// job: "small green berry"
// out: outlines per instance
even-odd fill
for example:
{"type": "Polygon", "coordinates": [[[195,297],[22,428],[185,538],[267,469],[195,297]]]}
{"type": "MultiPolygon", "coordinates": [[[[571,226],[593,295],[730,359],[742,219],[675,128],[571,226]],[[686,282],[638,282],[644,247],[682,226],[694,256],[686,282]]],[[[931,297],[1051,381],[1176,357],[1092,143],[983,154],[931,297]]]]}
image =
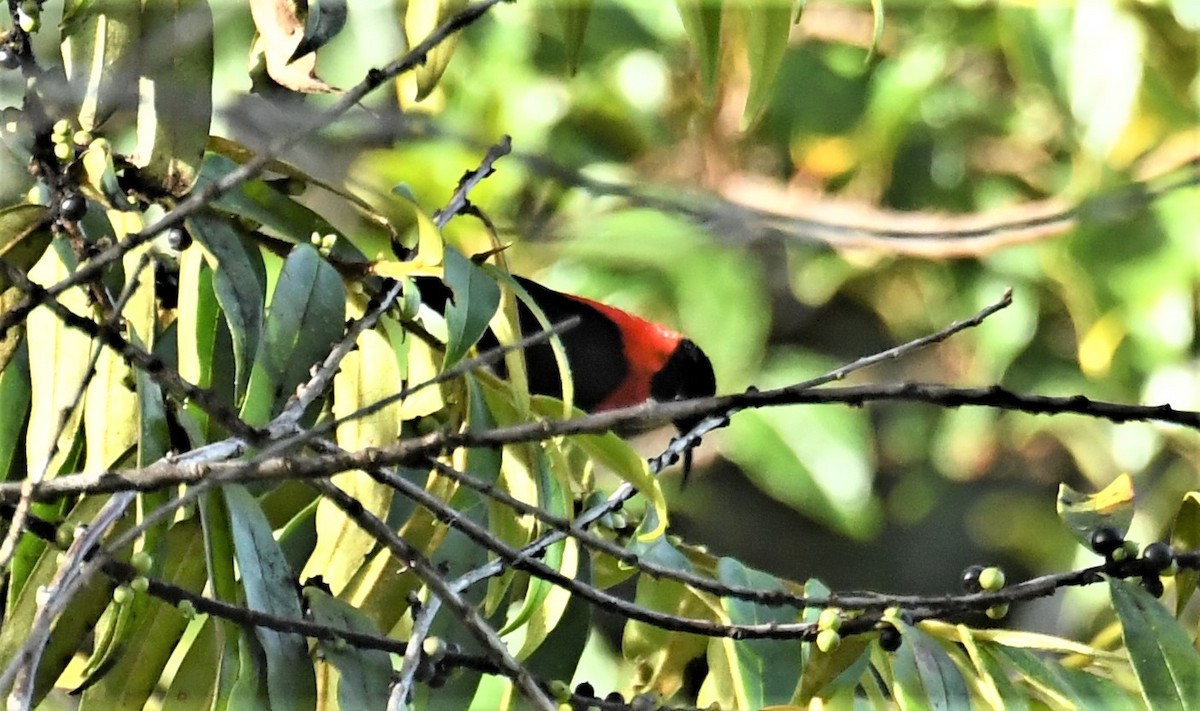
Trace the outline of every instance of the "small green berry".
{"type": "Polygon", "coordinates": [[[558,703],[569,703],[572,697],[571,690],[567,683],[557,679],[550,682],[550,692],[558,703]]]}
{"type": "Polygon", "coordinates": [[[196,609],[193,602],[184,598],[177,603],[176,608],[183,614],[185,618],[190,620],[196,616],[196,609]]]}
{"type": "Polygon", "coordinates": [[[59,160],[66,161],[72,158],[74,154],[74,150],[72,146],[66,143],[56,143],[53,150],[54,154],[59,160]]]}
{"type": "Polygon", "coordinates": [[[129,584],[132,590],[143,593],[147,591],[149,586],[149,581],[147,577],[143,576],[137,576],[129,584]]]}
{"type": "Polygon", "coordinates": [[[989,607],[986,611],[988,617],[995,620],[1003,619],[1008,614],[1010,605],[1007,603],[1000,604],[989,607]]]}
{"type": "Polygon", "coordinates": [[[839,631],[842,623],[841,611],[837,608],[825,608],[820,615],[817,623],[819,629],[839,631]]]}
{"type": "Polygon", "coordinates": [[[153,565],[153,557],[147,552],[142,550],[133,554],[130,563],[133,568],[140,574],[145,574],[149,572],[153,565]]]}
{"type": "Polygon", "coordinates": [[[58,547],[62,549],[68,548],[74,540],[75,534],[73,528],[69,525],[64,523],[56,528],[55,542],[58,547]]]}
{"type": "Polygon", "coordinates": [[[834,650],[839,646],[841,639],[840,635],[837,631],[830,629],[821,629],[816,638],[816,643],[817,647],[821,652],[828,653],[834,650]]]}
{"type": "Polygon", "coordinates": [[[116,587],[113,591],[112,598],[115,603],[123,605],[131,600],[133,596],[133,592],[129,586],[123,584],[116,587]]]}
{"type": "Polygon", "coordinates": [[[982,570],[979,576],[979,584],[983,590],[992,591],[996,591],[1004,587],[1006,580],[1005,575],[1000,568],[993,566],[982,570]]]}

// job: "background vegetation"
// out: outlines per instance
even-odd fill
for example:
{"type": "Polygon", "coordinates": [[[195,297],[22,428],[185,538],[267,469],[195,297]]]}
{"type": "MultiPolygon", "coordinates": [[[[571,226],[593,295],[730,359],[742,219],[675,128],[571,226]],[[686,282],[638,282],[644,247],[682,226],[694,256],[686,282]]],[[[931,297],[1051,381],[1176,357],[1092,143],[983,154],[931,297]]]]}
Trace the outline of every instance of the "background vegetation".
{"type": "Polygon", "coordinates": [[[311,2],[293,23],[297,2],[11,3],[0,88],[4,118],[0,176],[4,326],[0,460],[9,520],[35,497],[27,533],[6,543],[7,598],[0,650],[6,688],[49,707],[292,708],[379,707],[392,679],[422,708],[539,706],[536,683],[632,701],[737,708],[807,704],[817,694],[836,704],[1083,707],[1097,702],[1191,708],[1200,696],[1194,569],[1200,564],[1200,209],[1200,17],[1190,2],[982,3],[507,3],[478,10],[423,60],[387,66],[465,7],[465,2],[353,3],[311,2]],[[1012,304],[950,339],[855,372],[838,385],[863,386],[868,396],[828,395],[833,404],[747,407],[702,437],[686,487],[677,465],[653,480],[641,461],[669,445],[664,429],[623,444],[615,436],[539,438],[498,449],[444,449],[440,437],[564,414],[483,373],[456,377],[320,434],[310,430],[460,364],[493,311],[504,270],[625,308],[688,333],[713,359],[721,394],[792,385],[968,318],[1012,291],[1012,304]],[[603,512],[595,533],[639,556],[635,566],[572,540],[549,547],[540,560],[554,573],[668,616],[727,627],[673,633],[523,565],[487,565],[555,528],[461,484],[460,469],[553,516],[603,512]],[[374,322],[381,292],[415,274],[441,274],[466,296],[433,347],[417,334],[412,296],[374,322]],[[1106,563],[1112,582],[1072,573],[1105,562],[1084,544],[1104,525],[1139,543],[1170,539],[1185,575],[1166,578],[1165,608],[1144,594],[1159,579],[1145,557],[1106,563]],[[116,522],[99,555],[81,546],[60,561],[53,534],[108,515],[116,522]],[[961,594],[964,567],[1001,565],[1010,584],[994,594],[961,594]],[[820,602],[831,589],[845,615],[840,646],[818,645],[820,602]],[[785,640],[736,640],[728,625],[798,623],[785,640]],[[648,563],[709,577],[721,587],[705,591],[637,569],[648,563]],[[62,571],[81,570],[85,552],[100,570],[82,590],[54,595],[62,571]],[[48,599],[70,612],[45,618],[45,653],[19,671],[48,599]],[[806,607],[769,606],[749,589],[819,597],[806,607]],[[642,491],[619,513],[595,508],[624,482],[642,491]],[[1054,506],[1059,485],[1095,492],[1116,481],[1103,498],[1054,506]],[[459,609],[441,589],[481,570],[459,609]],[[400,534],[370,532],[350,498],[400,534]],[[97,475],[109,469],[151,491],[136,495],[97,475]],[[902,630],[900,652],[882,651],[880,626],[902,630]],[[49,287],[92,264],[51,299],[21,278],[49,287]],[[505,246],[491,269],[461,259],[505,246]],[[335,342],[358,347],[338,363],[325,360],[335,342]],[[346,337],[342,321],[366,316],[364,333],[346,337]],[[336,460],[335,447],[385,458],[336,460]],[[488,534],[471,540],[452,512],[488,534]],[[235,487],[219,476],[271,478],[235,487]],[[289,62],[301,40],[320,50],[289,62]],[[231,604],[223,612],[179,590],[231,604]],[[287,625],[304,611],[314,628],[287,625]]]}

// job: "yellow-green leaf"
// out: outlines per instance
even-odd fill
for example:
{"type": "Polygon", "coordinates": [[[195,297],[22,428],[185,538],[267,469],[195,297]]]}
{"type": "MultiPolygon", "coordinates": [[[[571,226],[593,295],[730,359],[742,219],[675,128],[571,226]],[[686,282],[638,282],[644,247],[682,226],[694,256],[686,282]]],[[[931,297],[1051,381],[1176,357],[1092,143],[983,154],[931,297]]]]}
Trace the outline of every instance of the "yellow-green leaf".
{"type": "Polygon", "coordinates": [[[723,11],[723,0],[675,0],[683,24],[699,61],[700,84],[705,102],[711,105],[715,99],[721,56],[721,23],[723,11]]]}
{"type": "Polygon", "coordinates": [[[90,0],[68,0],[63,9],[61,48],[64,68],[73,93],[80,101],[78,119],[80,128],[93,132],[119,110],[132,110],[136,94],[136,80],[141,57],[138,41],[140,33],[141,9],[139,2],[94,2],[90,0]]]}
{"type": "Polygon", "coordinates": [[[764,0],[760,2],[738,1],[750,73],[749,88],[741,125],[742,130],[746,131],[753,125],[767,105],[775,85],[775,79],[786,51],[791,25],[792,7],[788,0],[764,0]]]}
{"type": "MultiPolygon", "coordinates": [[[[28,271],[44,254],[52,239],[49,209],[40,205],[23,204],[10,207],[0,211],[0,259],[19,270],[28,271]]],[[[4,291],[11,285],[5,274],[0,271],[0,291],[4,291]]]]}
{"type": "Polygon", "coordinates": [[[1122,474],[1101,491],[1090,495],[1079,492],[1064,484],[1060,484],[1056,505],[1059,516],[1083,546],[1090,548],[1091,533],[1101,526],[1110,526],[1123,534],[1127,531],[1133,517],[1134,491],[1131,477],[1127,474],[1122,474]]]}
{"type": "Polygon", "coordinates": [[[139,99],[137,122],[138,142],[135,161],[144,176],[172,195],[182,196],[195,185],[208,137],[212,111],[213,43],[213,19],[207,0],[143,0],[143,18],[144,34],[142,71],[138,87],[139,99]]]}
{"type": "Polygon", "coordinates": [[[587,26],[592,7],[592,0],[569,0],[556,3],[556,10],[562,27],[569,74],[574,75],[578,67],[587,26]]]}

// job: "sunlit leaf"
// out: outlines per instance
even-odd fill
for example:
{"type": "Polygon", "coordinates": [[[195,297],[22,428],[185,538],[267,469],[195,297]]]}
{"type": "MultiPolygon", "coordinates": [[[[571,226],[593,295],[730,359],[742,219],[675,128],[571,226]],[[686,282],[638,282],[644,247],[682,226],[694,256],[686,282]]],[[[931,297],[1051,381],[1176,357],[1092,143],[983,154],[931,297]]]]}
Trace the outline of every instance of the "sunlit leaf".
{"type": "Polygon", "coordinates": [[[199,631],[192,641],[183,660],[171,681],[169,687],[163,697],[162,711],[207,711],[214,707],[219,680],[218,672],[221,662],[220,622],[214,618],[204,620],[199,631]]]}
{"type": "Polygon", "coordinates": [[[300,56],[297,51],[306,34],[303,16],[309,3],[298,0],[251,0],[250,7],[255,26],[259,34],[252,53],[261,52],[270,78],[285,88],[302,93],[330,93],[337,90],[316,76],[316,54],[312,52],[300,56]]]}
{"type": "MultiPolygon", "coordinates": [[[[59,619],[38,664],[33,695],[35,705],[49,690],[73,656],[80,650],[96,621],[112,601],[113,582],[105,576],[95,576],[84,584],[59,619]]],[[[53,546],[46,546],[38,558],[28,577],[28,582],[17,591],[9,590],[10,599],[6,609],[5,624],[0,627],[0,666],[7,668],[17,651],[26,641],[36,615],[41,608],[42,589],[55,577],[59,566],[59,550],[53,546]]],[[[65,519],[68,527],[91,522],[107,500],[107,496],[91,496],[81,500],[65,519]]]]}
{"type": "MultiPolygon", "coordinates": [[[[404,29],[409,47],[415,46],[426,39],[436,28],[467,6],[467,0],[409,0],[404,19],[404,29]]],[[[402,96],[402,106],[409,101],[420,101],[428,96],[436,86],[451,58],[457,43],[457,34],[453,34],[428,53],[424,63],[411,73],[415,80],[415,94],[402,96]]]]}
{"type": "Polygon", "coordinates": [[[142,175],[170,194],[180,196],[186,194],[196,182],[208,138],[212,107],[212,84],[214,67],[213,18],[207,0],[155,0],[143,3],[142,19],[144,38],[140,51],[142,55],[137,124],[138,142],[135,161],[142,175]]]}
{"type": "MultiPolygon", "coordinates": [[[[83,693],[80,709],[141,708],[155,690],[162,672],[188,624],[188,618],[175,605],[143,594],[142,604],[120,639],[120,648],[115,663],[105,671],[102,678],[83,693]]],[[[199,520],[194,517],[175,523],[167,532],[162,549],[153,552],[157,563],[156,578],[194,592],[202,589],[206,578],[203,553],[204,541],[199,520]]]]}
{"type": "Polygon", "coordinates": [[[1114,609],[1121,623],[1123,637],[1145,701],[1152,708],[1200,709],[1200,656],[1190,639],[1191,633],[1176,620],[1157,599],[1136,583],[1110,577],[1109,586],[1114,609]]]}
{"type": "Polygon", "coordinates": [[[1071,51],[1067,84],[1071,113],[1082,128],[1081,143],[1097,157],[1107,157],[1134,113],[1142,80],[1145,39],[1143,29],[1135,16],[1114,4],[1106,3],[1080,3],[1074,7],[1074,20],[1070,42],[1071,51]],[[1096,47],[1103,47],[1105,51],[1097,52],[1096,47]]]}
{"type": "Polygon", "coordinates": [[[141,58],[138,43],[140,33],[141,11],[140,3],[132,2],[101,3],[88,0],[69,0],[63,8],[61,53],[68,81],[79,105],[78,122],[85,131],[94,131],[103,124],[117,111],[132,109],[136,98],[136,79],[141,58]]]}
{"type": "Polygon", "coordinates": [[[1059,516],[1080,543],[1089,549],[1092,532],[1101,527],[1110,526],[1123,535],[1128,529],[1133,517],[1134,491],[1131,477],[1127,474],[1122,474],[1101,491],[1091,495],[1076,491],[1064,484],[1060,484],[1056,505],[1059,516]]]}
{"type": "MultiPolygon", "coordinates": [[[[400,390],[402,383],[397,362],[389,344],[379,332],[373,330],[362,333],[357,341],[357,349],[346,356],[334,378],[333,415],[340,420],[400,390]]],[[[334,593],[339,593],[377,545],[375,538],[363,530],[330,501],[322,499],[316,510],[317,545],[302,572],[301,580],[320,574],[334,593]]],[[[395,403],[374,413],[345,421],[337,427],[337,443],[351,451],[388,444],[400,438],[402,421],[399,404],[395,403]]],[[[352,471],[340,474],[335,480],[338,486],[352,496],[368,511],[385,519],[392,499],[392,489],[375,481],[364,471],[352,471]]]]}
{"type": "MultiPolygon", "coordinates": [[[[61,319],[46,306],[40,306],[28,316],[26,336],[30,355],[30,380],[33,397],[26,443],[26,457],[31,469],[45,468],[52,477],[70,456],[75,443],[82,412],[82,398],[76,398],[83,385],[93,341],[88,335],[66,326],[61,319]]],[[[58,241],[29,272],[30,279],[44,286],[49,286],[67,277],[75,264],[74,255],[65,241],[58,241]]],[[[91,314],[88,297],[82,288],[76,287],[68,290],[58,297],[58,303],[86,319],[91,314]]]]}

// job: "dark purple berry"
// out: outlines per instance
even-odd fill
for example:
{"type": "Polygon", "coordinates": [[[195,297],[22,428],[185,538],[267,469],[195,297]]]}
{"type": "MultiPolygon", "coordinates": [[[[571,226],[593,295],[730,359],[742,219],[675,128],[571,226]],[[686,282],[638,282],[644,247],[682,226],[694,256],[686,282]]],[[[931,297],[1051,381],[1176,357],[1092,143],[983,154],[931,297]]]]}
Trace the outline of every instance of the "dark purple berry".
{"type": "Polygon", "coordinates": [[[604,700],[609,703],[624,704],[624,698],[620,692],[613,691],[605,696],[604,700]]]}
{"type": "Polygon", "coordinates": [[[76,193],[72,193],[64,196],[59,204],[59,214],[62,219],[72,222],[76,222],[84,217],[87,208],[86,201],[82,196],[76,193]]]}
{"type": "Polygon", "coordinates": [[[575,695],[586,698],[595,698],[595,691],[593,685],[585,681],[577,685],[574,691],[575,695]]]}
{"type": "Polygon", "coordinates": [[[1142,554],[1143,560],[1156,572],[1160,572],[1165,570],[1171,565],[1174,560],[1174,553],[1171,547],[1168,543],[1162,541],[1158,541],[1147,545],[1142,554]]]}
{"type": "Polygon", "coordinates": [[[176,251],[182,251],[188,248],[193,241],[187,231],[179,227],[172,227],[166,233],[166,237],[169,247],[176,251]]]}
{"type": "Polygon", "coordinates": [[[1142,579],[1141,583],[1145,590],[1151,594],[1152,596],[1157,598],[1162,596],[1164,592],[1164,585],[1161,579],[1157,576],[1147,576],[1142,579]]]}
{"type": "Polygon", "coordinates": [[[898,650],[902,643],[902,635],[896,627],[890,624],[884,624],[880,630],[879,637],[879,642],[880,646],[884,651],[891,652],[898,650]]]}
{"type": "Polygon", "coordinates": [[[982,591],[982,587],[979,581],[980,575],[985,568],[981,565],[971,565],[962,572],[961,583],[964,590],[969,593],[977,593],[982,591]]]}
{"type": "Polygon", "coordinates": [[[1114,528],[1110,526],[1102,526],[1093,531],[1090,538],[1090,544],[1093,551],[1100,555],[1107,557],[1111,557],[1116,550],[1122,547],[1124,543],[1124,536],[1114,528]]]}
{"type": "Polygon", "coordinates": [[[10,70],[18,68],[20,64],[20,59],[16,52],[9,46],[0,47],[0,68],[10,70]]]}

